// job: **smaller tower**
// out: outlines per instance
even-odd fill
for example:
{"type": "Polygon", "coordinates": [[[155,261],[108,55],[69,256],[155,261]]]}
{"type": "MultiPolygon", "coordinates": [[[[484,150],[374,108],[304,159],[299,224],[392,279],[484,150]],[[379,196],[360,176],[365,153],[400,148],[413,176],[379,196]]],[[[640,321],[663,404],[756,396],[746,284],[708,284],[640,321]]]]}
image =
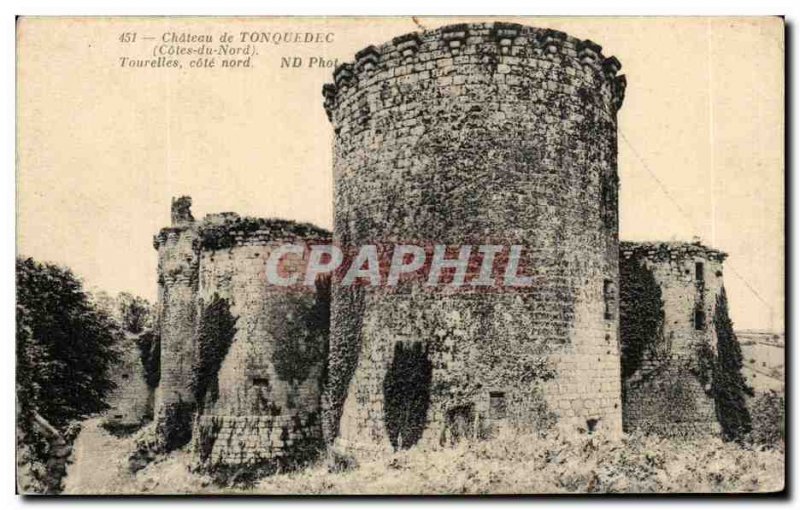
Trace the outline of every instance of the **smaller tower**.
{"type": "Polygon", "coordinates": [[[728,312],[717,306],[724,297],[722,266],[726,254],[696,242],[690,243],[661,242],[645,243],[621,242],[620,247],[620,330],[622,357],[623,395],[623,427],[628,432],[636,429],[671,436],[687,436],[720,431],[712,387],[713,365],[717,352],[717,336],[715,314],[728,312]]]}
{"type": "MultiPolygon", "coordinates": [[[[329,322],[328,281],[319,281],[317,286],[277,286],[268,279],[267,260],[283,245],[307,246],[330,243],[330,233],[312,225],[277,219],[241,218],[231,212],[206,216],[198,226],[199,276],[196,347],[195,394],[198,415],[193,430],[194,453],[199,465],[212,469],[224,467],[272,470],[280,466],[292,466],[310,459],[318,453],[323,444],[320,410],[321,393],[327,354],[329,322]]],[[[284,269],[299,273],[305,268],[310,250],[284,258],[284,269]]]]}
{"type": "Polygon", "coordinates": [[[330,232],[310,224],[284,220],[241,217],[234,212],[213,213],[195,222],[189,196],[172,199],[171,226],[161,230],[153,242],[159,254],[159,285],[157,330],[161,340],[160,379],[156,399],[156,430],[163,449],[170,450],[192,441],[198,464],[206,468],[228,467],[271,468],[302,462],[317,454],[322,444],[320,404],[328,342],[329,320],[328,281],[319,281],[317,285],[278,286],[269,280],[268,261],[275,250],[287,244],[303,246],[302,255],[282,258],[281,270],[300,273],[305,267],[310,246],[330,243],[330,232]]]}
{"type": "Polygon", "coordinates": [[[173,198],[171,211],[172,225],[161,230],[154,238],[154,246],[158,253],[158,303],[157,307],[161,347],[161,371],[159,387],[156,392],[155,416],[159,438],[167,450],[187,444],[191,436],[191,426],[194,409],[194,398],[191,389],[191,373],[194,355],[193,343],[196,314],[196,299],[198,280],[198,254],[195,247],[197,236],[194,219],[191,213],[191,198],[187,196],[173,198]]]}

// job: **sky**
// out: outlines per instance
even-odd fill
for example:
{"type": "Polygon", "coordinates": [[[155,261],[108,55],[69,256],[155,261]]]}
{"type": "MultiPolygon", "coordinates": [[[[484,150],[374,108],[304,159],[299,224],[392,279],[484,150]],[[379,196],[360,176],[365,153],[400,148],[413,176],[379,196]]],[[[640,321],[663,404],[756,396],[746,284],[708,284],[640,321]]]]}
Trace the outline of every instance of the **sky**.
{"type": "MultiPolygon", "coordinates": [[[[229,210],[245,215],[309,221],[330,229],[332,222],[331,128],[322,107],[321,86],[331,80],[332,68],[308,67],[311,58],[352,62],[355,51],[422,27],[431,28],[468,19],[354,18],[126,18],[53,19],[25,18],[18,22],[17,102],[17,253],[70,267],[91,289],[132,292],[153,300],[156,294],[156,256],[151,237],[170,222],[170,197],[191,194],[195,216],[229,210]],[[151,58],[153,49],[165,32],[220,35],[226,31],[238,37],[241,31],[333,34],[320,43],[258,43],[249,69],[159,69],[121,68],[120,57],[151,58]],[[302,68],[280,68],[281,58],[303,58],[302,68]],[[137,33],[136,42],[122,42],[122,33],[137,33]]],[[[783,26],[781,18],[546,18],[501,19],[561,30],[579,38],[593,40],[621,61],[628,85],[625,102],[619,113],[620,237],[624,240],[691,240],[695,237],[730,254],[725,264],[725,280],[733,321],[738,329],[783,329],[784,289],[784,211],[783,26]]]]}

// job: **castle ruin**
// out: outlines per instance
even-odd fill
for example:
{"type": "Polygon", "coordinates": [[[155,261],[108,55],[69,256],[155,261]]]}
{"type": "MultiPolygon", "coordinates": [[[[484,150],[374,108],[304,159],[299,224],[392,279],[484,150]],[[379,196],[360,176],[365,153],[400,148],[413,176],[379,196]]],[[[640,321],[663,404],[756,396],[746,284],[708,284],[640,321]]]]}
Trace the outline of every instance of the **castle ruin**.
{"type": "Polygon", "coordinates": [[[713,399],[708,398],[705,363],[716,347],[712,319],[721,290],[724,254],[698,244],[618,243],[617,113],[627,84],[615,57],[606,58],[597,44],[556,31],[505,23],[458,24],[403,36],[358,52],[354,63],[340,66],[322,93],[334,134],[334,232],[282,220],[250,219],[229,212],[194,220],[187,196],[172,201],[172,224],[154,238],[159,255],[158,329],[161,345],[161,380],[156,393],[155,428],[168,449],[193,441],[196,458],[204,465],[242,465],[305,458],[326,445],[351,451],[390,451],[420,444],[447,445],[464,438],[483,438],[505,427],[533,431],[555,427],[569,434],[603,432],[613,437],[637,428],[660,433],[716,433],[713,399]],[[395,288],[344,286],[335,272],[331,282],[320,281],[314,292],[271,287],[265,277],[266,259],[278,245],[297,242],[333,243],[344,250],[366,244],[525,245],[520,264],[533,276],[533,287],[500,292],[429,292],[413,277],[395,288]]]}
{"type": "Polygon", "coordinates": [[[188,196],[173,201],[173,224],[156,235],[155,245],[159,252],[159,320],[161,339],[161,380],[157,394],[155,416],[161,440],[169,447],[181,446],[193,438],[199,462],[208,465],[256,464],[286,457],[306,457],[318,450],[322,440],[320,404],[328,334],[328,288],[323,280],[315,293],[267,285],[265,263],[272,249],[284,243],[313,241],[330,243],[330,234],[321,228],[289,221],[242,218],[233,213],[209,215],[200,223],[193,220],[188,196]]]}

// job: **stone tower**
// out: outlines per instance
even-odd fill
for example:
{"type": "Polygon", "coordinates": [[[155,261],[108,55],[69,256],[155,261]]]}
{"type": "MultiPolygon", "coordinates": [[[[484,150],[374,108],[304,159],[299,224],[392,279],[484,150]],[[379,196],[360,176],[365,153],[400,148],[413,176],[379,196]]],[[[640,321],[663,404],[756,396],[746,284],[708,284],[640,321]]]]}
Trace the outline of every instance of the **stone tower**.
{"type": "Polygon", "coordinates": [[[157,312],[161,346],[160,380],[155,399],[155,418],[160,437],[168,449],[186,444],[191,436],[191,426],[194,407],[194,399],[190,386],[194,349],[193,343],[196,313],[196,298],[198,279],[198,255],[195,249],[197,234],[194,218],[191,213],[191,197],[180,197],[172,201],[171,211],[172,225],[163,229],[155,236],[154,246],[158,252],[158,297],[157,312]]]}
{"type": "MultiPolygon", "coordinates": [[[[249,219],[228,214],[207,216],[200,228],[198,310],[198,371],[195,375],[204,384],[198,393],[198,417],[194,429],[195,452],[201,464],[237,466],[303,461],[314,455],[323,444],[320,407],[329,325],[329,302],[326,282],[319,282],[316,287],[279,287],[269,283],[266,276],[267,261],[275,248],[283,244],[330,244],[330,233],[311,225],[279,220],[249,219]]],[[[291,271],[302,271],[307,261],[305,256],[287,260],[291,271]]]]}
{"type": "MultiPolygon", "coordinates": [[[[155,245],[159,252],[159,329],[161,341],[161,377],[157,393],[157,434],[168,450],[193,440],[193,449],[199,464],[207,467],[273,465],[285,461],[302,461],[317,452],[322,444],[321,397],[329,328],[329,282],[320,280],[316,286],[276,286],[267,280],[267,262],[274,248],[286,244],[299,245],[330,244],[330,233],[312,225],[277,219],[245,218],[233,213],[212,214],[196,222],[190,212],[191,198],[183,197],[172,201],[172,226],[164,229],[156,236],[155,245]]],[[[302,256],[284,257],[282,268],[289,271],[303,271],[309,250],[302,256]]]]}
{"type": "Polygon", "coordinates": [[[621,309],[620,314],[623,357],[623,419],[626,432],[637,429],[669,436],[689,436],[720,431],[711,385],[710,364],[717,352],[717,333],[715,327],[715,317],[718,301],[723,291],[722,265],[726,254],[698,243],[661,242],[647,243],[622,242],[620,246],[621,309]]]}
{"type": "Polygon", "coordinates": [[[407,34],[357,52],[355,62],[337,67],[333,83],[323,87],[324,104],[334,130],[335,242],[346,248],[367,243],[478,244],[524,245],[522,264],[534,278],[534,286],[519,292],[427,294],[414,282],[393,292],[374,288],[341,288],[334,280],[326,425],[327,437],[346,447],[375,449],[406,448],[418,442],[443,443],[465,436],[477,436],[505,423],[536,430],[553,422],[573,432],[601,429],[617,435],[621,430],[621,413],[616,291],[618,285],[617,116],[626,86],[617,59],[603,57],[600,46],[557,31],[504,23],[450,25],[436,30],[407,34]]]}

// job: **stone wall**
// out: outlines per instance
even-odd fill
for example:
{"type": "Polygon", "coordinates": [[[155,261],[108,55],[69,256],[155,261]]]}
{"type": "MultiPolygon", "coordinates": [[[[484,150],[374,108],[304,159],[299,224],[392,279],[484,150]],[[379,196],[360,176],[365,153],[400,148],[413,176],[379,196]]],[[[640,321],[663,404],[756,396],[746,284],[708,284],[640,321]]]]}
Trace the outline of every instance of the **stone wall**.
{"type": "Polygon", "coordinates": [[[625,243],[620,244],[621,309],[624,387],[623,392],[623,421],[626,432],[636,429],[668,435],[693,435],[701,433],[719,433],[719,427],[711,384],[711,365],[716,354],[716,332],[713,318],[718,297],[723,290],[722,267],[726,254],[697,243],[625,243]],[[642,307],[650,300],[654,306],[642,307]]]}
{"type": "Polygon", "coordinates": [[[161,372],[159,385],[156,391],[155,417],[161,438],[168,449],[186,444],[191,436],[191,424],[194,407],[194,398],[190,387],[191,373],[194,354],[193,339],[195,328],[198,258],[196,247],[197,234],[190,210],[191,198],[181,197],[172,202],[172,226],[162,229],[153,241],[158,253],[158,298],[157,311],[161,342],[161,372]]]}
{"type": "MultiPolygon", "coordinates": [[[[330,233],[315,226],[288,221],[243,218],[233,213],[212,214],[197,222],[192,218],[188,196],[173,201],[173,225],[159,232],[155,244],[159,252],[159,324],[161,335],[161,378],[158,390],[158,437],[169,449],[194,439],[194,452],[200,464],[207,467],[254,465],[286,460],[299,461],[315,455],[322,444],[320,402],[327,350],[329,321],[329,284],[322,280],[317,287],[278,287],[266,281],[266,263],[273,249],[285,243],[330,244],[330,233]]],[[[286,270],[303,270],[307,261],[305,257],[284,257],[286,270]]]]}
{"type": "MultiPolygon", "coordinates": [[[[216,300],[224,300],[236,322],[233,337],[212,384],[206,392],[195,427],[196,452],[201,462],[207,465],[233,465],[269,463],[278,459],[300,461],[313,456],[322,444],[320,401],[327,346],[329,304],[323,288],[320,294],[315,288],[284,288],[269,284],[265,276],[266,262],[274,248],[285,243],[330,242],[328,232],[317,230],[310,237],[304,237],[291,229],[276,232],[265,228],[248,233],[235,233],[230,246],[218,249],[201,248],[198,306],[203,307],[216,300]]],[[[306,264],[306,258],[286,258],[299,270],[306,264]]]]}
{"type": "Polygon", "coordinates": [[[615,435],[621,431],[620,389],[616,289],[618,283],[617,120],[625,85],[617,59],[602,57],[600,46],[554,31],[501,23],[456,25],[397,37],[388,43],[359,51],[355,63],[337,67],[333,84],[324,86],[325,107],[334,129],[335,242],[346,247],[368,243],[469,244],[524,245],[523,265],[532,273],[536,286],[523,292],[426,296],[415,285],[392,294],[379,289],[333,287],[330,376],[326,399],[326,434],[344,445],[367,449],[408,447],[419,440],[442,443],[459,436],[480,434],[486,423],[511,420],[521,426],[538,427],[553,419],[568,431],[603,429],[615,435]],[[404,401],[394,396],[405,392],[413,396],[404,401]]]}
{"type": "Polygon", "coordinates": [[[137,344],[135,335],[126,334],[121,342],[119,362],[112,369],[111,376],[116,386],[107,399],[110,407],[105,414],[105,422],[112,426],[133,426],[142,424],[153,416],[154,392],[147,384],[144,367],[142,363],[140,350],[137,344]]]}
{"type": "Polygon", "coordinates": [[[704,434],[719,434],[720,428],[716,415],[714,400],[710,393],[710,385],[702,381],[698,376],[698,359],[680,356],[674,356],[668,359],[649,360],[642,363],[641,370],[635,376],[624,381],[623,402],[623,424],[627,433],[637,430],[669,437],[691,437],[704,434]]]}

